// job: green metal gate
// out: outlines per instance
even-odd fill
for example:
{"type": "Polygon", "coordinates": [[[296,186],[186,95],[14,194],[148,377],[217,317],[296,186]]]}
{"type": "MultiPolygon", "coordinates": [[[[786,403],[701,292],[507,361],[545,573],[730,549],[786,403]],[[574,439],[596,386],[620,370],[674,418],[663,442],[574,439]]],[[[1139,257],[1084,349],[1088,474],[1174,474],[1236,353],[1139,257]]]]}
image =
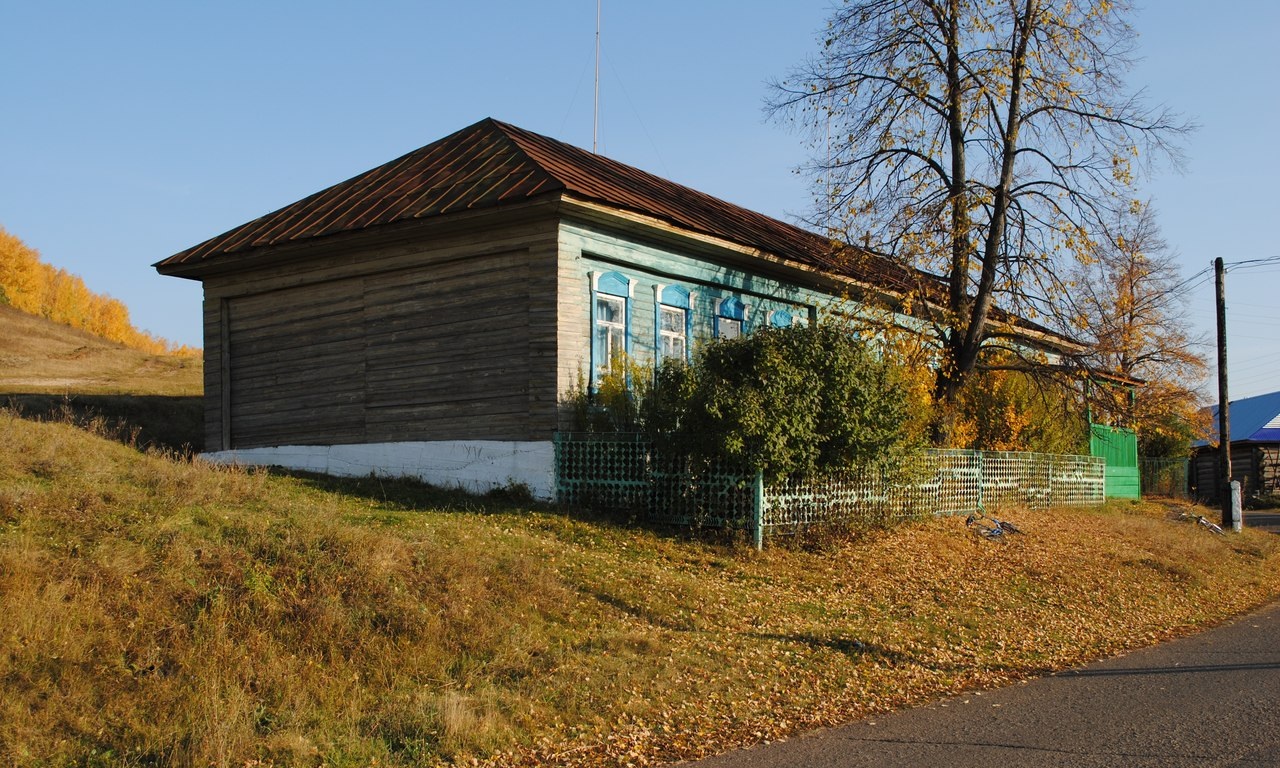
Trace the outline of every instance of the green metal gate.
{"type": "Polygon", "coordinates": [[[1105,497],[1110,498],[1141,498],[1141,487],[1136,433],[1132,430],[1100,424],[1091,424],[1090,454],[1105,459],[1105,497]]]}

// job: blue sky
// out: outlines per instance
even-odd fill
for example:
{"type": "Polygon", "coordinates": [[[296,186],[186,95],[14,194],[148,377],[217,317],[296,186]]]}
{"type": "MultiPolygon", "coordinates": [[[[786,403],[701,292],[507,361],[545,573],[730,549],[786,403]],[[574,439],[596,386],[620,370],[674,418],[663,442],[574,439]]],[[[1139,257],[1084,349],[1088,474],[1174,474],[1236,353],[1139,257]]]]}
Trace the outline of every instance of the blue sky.
{"type": "MultiPolygon", "coordinates": [[[[39,250],[46,261],[82,275],[91,287],[126,301],[138,326],[181,343],[200,345],[199,284],[156,275],[150,263],[489,116],[582,146],[591,147],[594,0],[469,3],[425,1],[343,3],[318,1],[120,2],[0,2],[0,225],[39,250]]],[[[812,50],[830,4],[825,0],[651,0],[641,3],[604,0],[600,148],[606,155],[772,216],[791,218],[809,208],[808,185],[791,171],[806,155],[799,136],[763,118],[767,80],[781,77],[812,50]]],[[[1134,16],[1144,59],[1130,80],[1203,126],[1188,142],[1185,173],[1165,172],[1143,185],[1190,278],[1220,255],[1229,262],[1280,255],[1275,226],[1280,214],[1280,148],[1275,139],[1280,118],[1280,48],[1272,39],[1280,24],[1280,4],[1269,0],[1231,0],[1219,3],[1161,0],[1134,16]]],[[[1280,389],[1280,266],[1228,273],[1232,399],[1280,389]]],[[[1212,281],[1194,289],[1188,321],[1208,338],[1213,330],[1212,281]]]]}

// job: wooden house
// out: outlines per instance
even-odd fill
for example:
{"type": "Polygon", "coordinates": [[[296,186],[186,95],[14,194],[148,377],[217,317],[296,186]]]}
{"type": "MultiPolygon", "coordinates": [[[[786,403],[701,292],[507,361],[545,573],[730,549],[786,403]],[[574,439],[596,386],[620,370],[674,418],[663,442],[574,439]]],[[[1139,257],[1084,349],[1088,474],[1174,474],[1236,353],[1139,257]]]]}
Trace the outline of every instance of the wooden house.
{"type": "MultiPolygon", "coordinates": [[[[1241,481],[1244,500],[1262,497],[1280,497],[1280,391],[1230,402],[1230,446],[1232,479],[1241,481]]],[[[1221,454],[1217,444],[1218,409],[1216,405],[1210,408],[1215,435],[1213,440],[1199,441],[1195,444],[1189,475],[1195,497],[1211,502],[1220,501],[1219,459],[1221,454]]]]}
{"type": "MultiPolygon", "coordinates": [[[[826,238],[566,144],[488,118],[460,131],[156,263],[160,273],[202,281],[204,291],[206,447],[208,457],[341,474],[401,474],[478,490],[513,482],[526,484],[541,498],[554,494],[552,437],[560,426],[559,400],[581,380],[590,383],[619,351],[639,359],[689,355],[698,341],[749,332],[757,327],[809,322],[837,302],[875,295],[890,298],[941,280],[861,251],[835,246],[826,238]]],[[[1005,314],[995,323],[1029,343],[1051,351],[1071,346],[1071,340],[1005,314]]]]}

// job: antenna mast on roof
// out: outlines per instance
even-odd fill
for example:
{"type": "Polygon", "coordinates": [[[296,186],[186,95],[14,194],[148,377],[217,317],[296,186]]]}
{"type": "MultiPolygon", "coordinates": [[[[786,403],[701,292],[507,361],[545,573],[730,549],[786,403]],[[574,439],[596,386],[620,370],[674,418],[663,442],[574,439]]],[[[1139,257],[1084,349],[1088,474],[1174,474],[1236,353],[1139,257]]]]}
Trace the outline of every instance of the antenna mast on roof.
{"type": "Polygon", "coordinates": [[[597,12],[595,42],[595,70],[593,112],[593,154],[598,154],[599,100],[600,43],[600,34],[601,0],[597,0],[597,12]]]}

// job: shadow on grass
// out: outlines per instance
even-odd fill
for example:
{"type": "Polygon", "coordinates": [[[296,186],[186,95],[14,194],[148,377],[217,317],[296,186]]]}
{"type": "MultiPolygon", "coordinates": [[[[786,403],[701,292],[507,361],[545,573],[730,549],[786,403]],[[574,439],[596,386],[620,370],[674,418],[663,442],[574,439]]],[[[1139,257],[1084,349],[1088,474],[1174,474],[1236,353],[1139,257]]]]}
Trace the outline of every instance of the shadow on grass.
{"type": "Polygon", "coordinates": [[[201,396],[46,394],[0,394],[0,407],[9,407],[26,419],[73,424],[103,437],[142,449],[150,448],[174,451],[188,456],[203,444],[203,402],[201,396]]]}
{"type": "Polygon", "coordinates": [[[821,635],[813,633],[750,633],[749,636],[759,639],[781,641],[802,644],[814,649],[830,650],[852,658],[865,658],[897,664],[910,663],[916,661],[911,656],[854,638],[840,635],[821,635]]]}
{"type": "Polygon", "coordinates": [[[689,632],[697,630],[697,626],[692,620],[674,621],[659,613],[655,612],[615,595],[596,590],[587,590],[585,593],[602,603],[611,607],[620,612],[658,628],[673,631],[689,632]]]}
{"type": "Polygon", "coordinates": [[[1002,662],[997,656],[968,662],[943,662],[925,652],[899,651],[839,633],[828,634],[809,632],[799,633],[747,633],[752,638],[798,643],[816,650],[827,650],[842,654],[854,660],[861,659],[894,667],[917,666],[936,672],[959,674],[974,671],[978,669],[1018,676],[1036,676],[1055,673],[1053,666],[1002,662]]]}
{"type": "Polygon", "coordinates": [[[597,511],[587,507],[567,506],[535,499],[527,487],[514,485],[479,494],[460,489],[435,486],[413,478],[367,476],[355,477],[338,477],[318,473],[269,467],[267,471],[278,476],[294,478],[312,489],[377,502],[385,512],[408,512],[424,510],[478,514],[523,514],[531,512],[548,513],[604,529],[632,531],[642,530],[664,539],[696,542],[733,548],[747,545],[744,531],[712,528],[691,528],[652,523],[627,513],[597,511]]]}
{"type": "Polygon", "coordinates": [[[554,511],[557,507],[535,500],[527,488],[516,486],[497,489],[484,494],[476,494],[461,489],[440,487],[410,478],[368,476],[356,477],[339,477],[317,473],[273,467],[267,470],[275,475],[294,478],[310,488],[329,493],[375,501],[390,511],[413,511],[422,510],[462,512],[480,514],[518,513],[532,511],[554,511]]]}

